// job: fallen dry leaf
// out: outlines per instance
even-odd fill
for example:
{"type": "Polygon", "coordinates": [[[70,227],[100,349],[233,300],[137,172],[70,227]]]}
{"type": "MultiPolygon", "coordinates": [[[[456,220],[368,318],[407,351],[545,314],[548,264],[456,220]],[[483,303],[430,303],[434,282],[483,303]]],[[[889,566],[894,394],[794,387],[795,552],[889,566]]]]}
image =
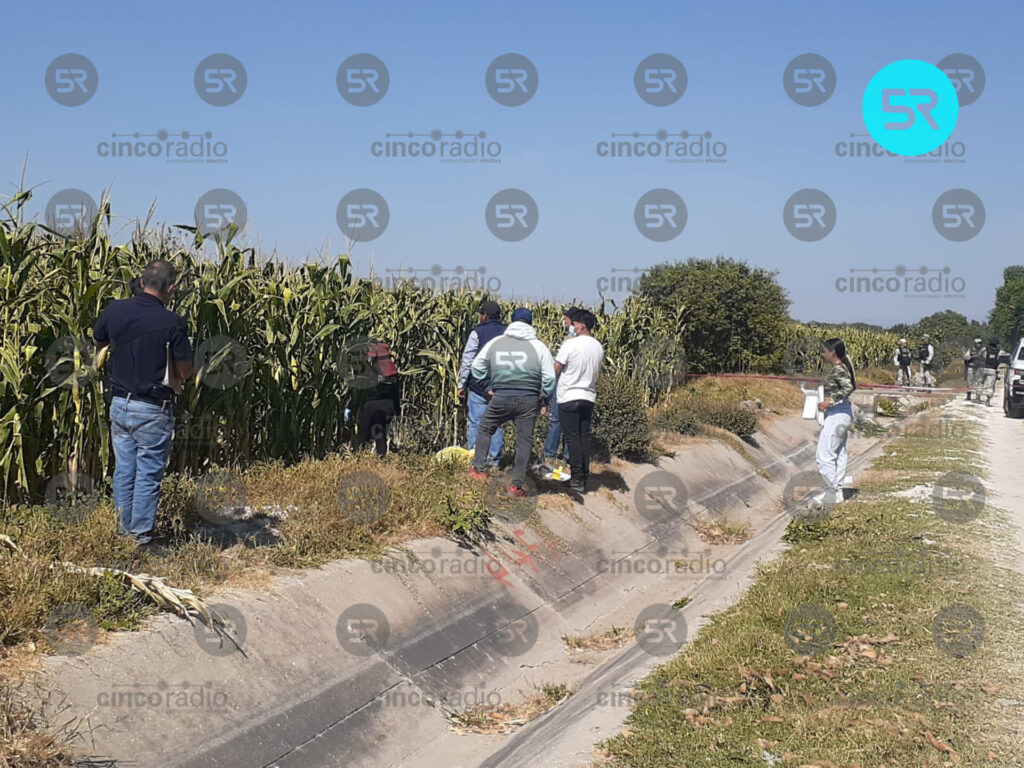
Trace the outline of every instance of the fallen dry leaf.
{"type": "Polygon", "coordinates": [[[926,731],[924,735],[926,739],[932,747],[939,751],[949,755],[951,761],[955,764],[960,764],[960,758],[958,754],[953,748],[937,739],[930,731],[926,731]]]}

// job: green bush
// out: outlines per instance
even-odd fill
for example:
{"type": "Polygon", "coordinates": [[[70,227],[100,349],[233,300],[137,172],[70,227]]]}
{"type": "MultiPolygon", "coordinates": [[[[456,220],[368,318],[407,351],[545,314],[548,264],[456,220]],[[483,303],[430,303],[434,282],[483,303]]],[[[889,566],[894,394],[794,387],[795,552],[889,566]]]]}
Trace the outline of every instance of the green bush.
{"type": "Polygon", "coordinates": [[[646,406],[643,386],[635,380],[621,375],[603,376],[598,380],[592,431],[596,456],[614,456],[628,460],[641,461],[649,459],[651,450],[651,433],[646,406]]]}
{"type": "Polygon", "coordinates": [[[689,395],[681,395],[669,399],[656,413],[654,426],[659,429],[686,435],[698,435],[705,432],[705,425],[722,428],[740,437],[748,437],[756,432],[758,427],[756,415],[753,410],[736,402],[725,400],[689,395]]]}

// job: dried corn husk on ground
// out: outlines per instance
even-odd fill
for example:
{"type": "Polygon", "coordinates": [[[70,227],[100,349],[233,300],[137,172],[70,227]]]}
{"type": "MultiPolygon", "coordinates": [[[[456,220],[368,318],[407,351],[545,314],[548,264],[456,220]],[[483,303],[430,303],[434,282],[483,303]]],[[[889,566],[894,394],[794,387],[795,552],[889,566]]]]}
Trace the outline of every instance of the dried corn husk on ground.
{"type": "Polygon", "coordinates": [[[113,576],[125,586],[145,596],[161,608],[177,614],[191,623],[196,619],[201,620],[205,626],[215,631],[223,638],[229,641],[245,656],[246,654],[227,630],[228,624],[223,617],[213,610],[199,597],[190,590],[171,587],[158,577],[145,573],[135,574],[119,569],[107,567],[82,567],[66,561],[59,565],[72,572],[101,577],[108,574],[113,576]]]}
{"type": "MultiPolygon", "coordinates": [[[[59,566],[71,572],[101,577],[108,574],[112,575],[123,585],[143,595],[162,609],[173,612],[191,623],[197,619],[229,641],[245,656],[245,653],[227,630],[228,624],[223,617],[209,607],[204,600],[196,595],[190,590],[171,587],[158,577],[146,573],[134,574],[120,569],[105,567],[83,567],[64,561],[50,566],[52,568],[59,566]]],[[[0,534],[0,546],[14,552],[20,551],[16,543],[8,535],[0,534]]]]}

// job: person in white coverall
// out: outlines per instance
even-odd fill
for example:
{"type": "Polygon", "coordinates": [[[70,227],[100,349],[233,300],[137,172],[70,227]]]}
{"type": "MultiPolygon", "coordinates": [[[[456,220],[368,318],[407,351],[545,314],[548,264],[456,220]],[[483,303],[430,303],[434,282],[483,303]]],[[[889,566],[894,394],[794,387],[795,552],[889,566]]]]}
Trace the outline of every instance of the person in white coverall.
{"type": "Polygon", "coordinates": [[[813,499],[814,504],[821,506],[832,505],[843,501],[843,489],[848,461],[847,438],[853,419],[852,406],[849,398],[857,387],[853,367],[848,357],[844,343],[838,337],[823,341],[821,352],[822,359],[831,367],[823,380],[824,398],[818,407],[825,415],[817,446],[816,459],[824,487],[824,491],[813,499]]]}

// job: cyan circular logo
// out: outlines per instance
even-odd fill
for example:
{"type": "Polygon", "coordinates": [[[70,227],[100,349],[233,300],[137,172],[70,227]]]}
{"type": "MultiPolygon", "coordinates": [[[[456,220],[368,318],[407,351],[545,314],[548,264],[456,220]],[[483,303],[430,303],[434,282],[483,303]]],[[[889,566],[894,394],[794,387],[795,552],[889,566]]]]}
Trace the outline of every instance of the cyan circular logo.
{"type": "Polygon", "coordinates": [[[925,154],[942,145],[953,132],[958,118],[959,102],[955,87],[947,75],[937,67],[927,62],[907,59],[895,62],[879,70],[870,81],[863,95],[862,109],[865,125],[872,137],[884,148],[898,155],[917,156],[925,154]]]}

